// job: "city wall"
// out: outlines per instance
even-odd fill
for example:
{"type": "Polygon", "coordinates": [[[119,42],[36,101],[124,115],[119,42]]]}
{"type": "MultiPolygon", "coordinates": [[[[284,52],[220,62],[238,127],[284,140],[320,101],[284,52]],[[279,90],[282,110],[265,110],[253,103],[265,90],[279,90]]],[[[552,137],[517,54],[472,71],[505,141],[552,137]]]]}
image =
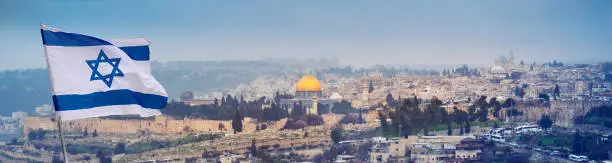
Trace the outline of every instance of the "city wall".
{"type": "MultiPolygon", "coordinates": [[[[231,120],[213,120],[191,119],[177,120],[163,116],[157,116],[153,120],[147,119],[133,119],[127,120],[105,119],[94,118],[78,120],[68,121],[62,123],[62,129],[66,132],[86,132],[91,133],[95,131],[99,133],[112,133],[127,134],[146,133],[165,134],[191,132],[222,132],[229,133],[233,132],[232,127],[231,120]],[[219,128],[219,124],[223,124],[223,128],[219,128]]],[[[30,131],[39,129],[48,130],[57,130],[57,123],[51,116],[29,116],[24,118],[24,136],[27,140],[27,136],[30,131]]],[[[243,131],[249,132],[256,130],[257,121],[246,116],[243,120],[243,131]]],[[[268,130],[280,130],[285,124],[288,119],[283,119],[273,122],[264,122],[258,124],[266,124],[268,130]]],[[[321,115],[326,125],[332,125],[338,123],[344,115],[337,114],[333,115],[321,115]]],[[[364,119],[368,122],[374,121],[377,117],[375,110],[368,113],[364,113],[364,119]]]]}
{"type": "MultiPolygon", "coordinates": [[[[100,119],[96,118],[79,120],[67,121],[62,123],[62,129],[66,132],[86,132],[91,133],[95,131],[99,133],[117,133],[124,134],[147,133],[166,134],[171,133],[194,132],[224,132],[228,133],[233,132],[232,125],[230,120],[210,120],[192,119],[176,120],[163,116],[159,116],[151,120],[132,119],[130,120],[100,119]],[[219,128],[220,124],[222,124],[223,128],[219,128]]],[[[39,129],[48,130],[57,130],[57,122],[53,121],[52,117],[44,116],[30,116],[25,118],[24,119],[24,136],[27,140],[27,136],[30,131],[39,129]]],[[[255,120],[247,117],[243,118],[243,131],[256,131],[256,125],[255,120]]],[[[282,120],[270,123],[266,123],[268,129],[279,129],[283,127],[287,119],[282,119],[282,120]]]]}
{"type": "Polygon", "coordinates": [[[608,102],[599,101],[591,100],[559,100],[557,101],[551,101],[550,107],[519,107],[518,110],[524,113],[522,116],[518,117],[518,119],[514,118],[512,120],[525,121],[535,122],[540,119],[542,115],[549,115],[554,121],[554,126],[567,127],[572,127],[574,122],[573,122],[575,117],[585,115],[591,108],[599,106],[606,104],[611,104],[608,102]]]}

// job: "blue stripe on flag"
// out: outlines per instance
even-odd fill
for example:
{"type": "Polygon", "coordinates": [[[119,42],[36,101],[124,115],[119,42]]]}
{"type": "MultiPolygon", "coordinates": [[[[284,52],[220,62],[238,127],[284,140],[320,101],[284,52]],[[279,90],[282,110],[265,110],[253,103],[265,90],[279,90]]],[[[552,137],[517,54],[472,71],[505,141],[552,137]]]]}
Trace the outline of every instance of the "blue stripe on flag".
{"type": "Polygon", "coordinates": [[[112,44],[104,40],[95,37],[79,34],[73,33],[59,32],[55,32],[41,29],[41,33],[43,42],[44,45],[55,46],[87,46],[108,45],[112,45],[112,44]]]}
{"type": "Polygon", "coordinates": [[[121,105],[125,105],[134,104],[139,105],[144,108],[155,109],[161,109],[165,107],[167,103],[167,97],[158,95],[141,93],[125,89],[120,90],[113,90],[105,92],[95,92],[90,94],[80,95],[54,95],[53,100],[56,112],[57,111],[78,110],[104,106],[121,105]]]}
{"type": "Polygon", "coordinates": [[[147,46],[131,46],[127,47],[118,47],[127,54],[132,60],[139,61],[148,61],[149,59],[149,53],[150,55],[149,47],[147,46]]]}

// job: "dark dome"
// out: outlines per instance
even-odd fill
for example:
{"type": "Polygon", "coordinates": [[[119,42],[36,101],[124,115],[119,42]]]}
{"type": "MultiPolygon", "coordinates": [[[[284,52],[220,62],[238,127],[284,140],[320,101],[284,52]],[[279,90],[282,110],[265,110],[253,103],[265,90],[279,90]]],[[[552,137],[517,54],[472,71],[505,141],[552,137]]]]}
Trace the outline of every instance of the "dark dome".
{"type": "Polygon", "coordinates": [[[192,91],[184,91],[182,92],[180,97],[181,101],[192,100],[194,97],[194,95],[192,91]]]}

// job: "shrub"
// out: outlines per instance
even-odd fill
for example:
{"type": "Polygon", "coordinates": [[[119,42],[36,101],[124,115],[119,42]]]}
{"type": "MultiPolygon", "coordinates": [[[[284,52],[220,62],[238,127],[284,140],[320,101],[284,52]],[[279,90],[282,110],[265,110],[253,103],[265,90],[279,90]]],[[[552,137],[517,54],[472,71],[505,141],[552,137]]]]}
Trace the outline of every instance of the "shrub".
{"type": "Polygon", "coordinates": [[[301,120],[289,120],[289,122],[288,120],[283,128],[284,129],[301,129],[307,126],[307,123],[305,121],[301,120]]]}
{"type": "Polygon", "coordinates": [[[359,123],[359,117],[354,115],[347,115],[341,119],[340,122],[342,124],[355,124],[359,123]]]}
{"type": "Polygon", "coordinates": [[[320,115],[308,114],[301,118],[303,120],[307,123],[308,126],[316,126],[324,124],[324,120],[323,119],[320,115]]]}

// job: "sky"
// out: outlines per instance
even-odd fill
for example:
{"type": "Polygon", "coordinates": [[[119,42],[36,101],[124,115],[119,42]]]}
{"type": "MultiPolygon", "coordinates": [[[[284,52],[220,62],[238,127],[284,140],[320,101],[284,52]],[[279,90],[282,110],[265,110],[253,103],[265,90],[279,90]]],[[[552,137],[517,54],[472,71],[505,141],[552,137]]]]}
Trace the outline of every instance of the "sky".
{"type": "Polygon", "coordinates": [[[342,65],[367,66],[378,64],[405,65],[456,65],[460,64],[491,65],[494,58],[513,51],[516,58],[531,62],[545,62],[555,60],[571,63],[593,63],[609,60],[612,56],[612,1],[604,0],[494,0],[424,0],[420,1],[402,0],[376,1],[348,0],[322,0],[300,1],[272,0],[253,1],[247,0],[175,0],[171,1],[151,0],[2,0],[0,4],[0,70],[45,67],[44,54],[39,31],[40,23],[69,32],[85,34],[105,39],[132,37],[145,37],[151,40],[152,59],[159,61],[185,61],[258,60],[268,58],[300,58],[337,57],[342,65]]]}

